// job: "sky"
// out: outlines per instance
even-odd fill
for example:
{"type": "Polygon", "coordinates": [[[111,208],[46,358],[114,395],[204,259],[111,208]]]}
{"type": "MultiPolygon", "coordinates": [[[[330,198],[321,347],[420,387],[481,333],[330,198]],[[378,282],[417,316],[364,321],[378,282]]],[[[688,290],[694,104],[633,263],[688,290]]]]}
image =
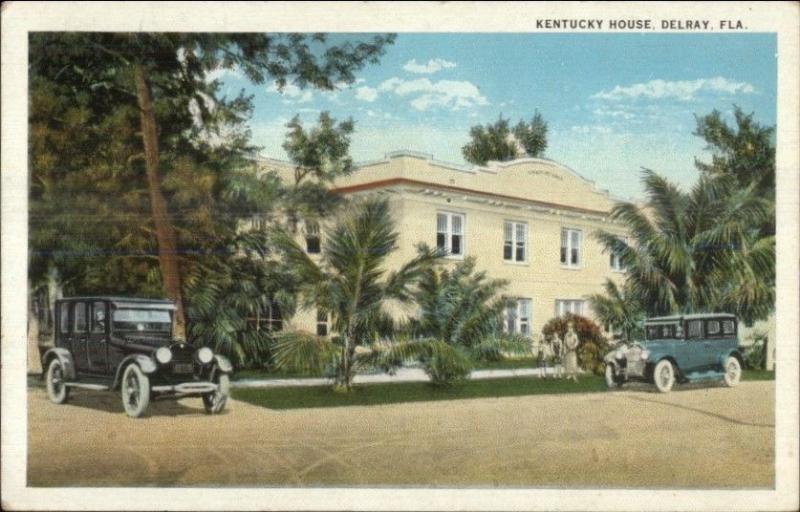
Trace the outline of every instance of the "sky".
{"type": "Polygon", "coordinates": [[[709,159],[704,142],[693,134],[696,115],[705,115],[717,108],[732,122],[733,105],[738,105],[763,125],[776,125],[777,40],[775,34],[494,34],[470,33],[400,34],[379,62],[358,72],[356,83],[331,92],[302,90],[291,84],[280,91],[272,84],[254,86],[235,71],[219,73],[223,93],[234,94],[242,88],[254,95],[254,113],[250,122],[254,143],[262,148],[262,155],[286,160],[283,144],[287,121],[298,114],[306,125],[314,124],[321,111],[329,111],[336,120],[351,118],[356,122],[350,151],[356,162],[383,158],[386,153],[405,149],[430,153],[437,159],[464,164],[461,148],[467,141],[470,126],[494,122],[501,115],[515,124],[539,111],[549,125],[548,146],[544,156],[567,166],[619,198],[642,200],[641,169],[645,167],[660,172],[687,190],[697,179],[694,158],[709,159]]]}

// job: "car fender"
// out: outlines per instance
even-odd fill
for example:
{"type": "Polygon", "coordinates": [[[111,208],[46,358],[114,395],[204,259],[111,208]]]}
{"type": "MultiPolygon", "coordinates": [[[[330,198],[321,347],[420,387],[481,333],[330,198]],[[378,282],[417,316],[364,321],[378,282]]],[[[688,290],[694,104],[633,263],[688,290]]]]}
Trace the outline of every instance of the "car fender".
{"type": "Polygon", "coordinates": [[[220,355],[216,355],[214,356],[216,363],[216,369],[223,373],[230,373],[233,371],[233,367],[229,359],[224,356],[220,355]]]}
{"type": "Polygon", "coordinates": [[[151,374],[157,371],[157,366],[154,360],[150,357],[140,354],[133,354],[124,358],[120,363],[117,368],[113,384],[111,389],[115,389],[119,386],[125,368],[130,364],[137,364],[145,374],[151,374]]]}
{"type": "Polygon", "coordinates": [[[738,360],[741,367],[744,368],[744,363],[743,358],[740,352],[736,349],[731,349],[722,353],[718,360],[720,367],[724,368],[726,360],[730,357],[734,357],[738,360]]]}
{"type": "Polygon", "coordinates": [[[46,351],[42,358],[42,365],[43,371],[42,376],[44,376],[51,361],[56,358],[60,360],[64,373],[64,378],[67,380],[74,380],[76,376],[75,365],[71,354],[67,349],[60,347],[53,347],[46,351]]]}

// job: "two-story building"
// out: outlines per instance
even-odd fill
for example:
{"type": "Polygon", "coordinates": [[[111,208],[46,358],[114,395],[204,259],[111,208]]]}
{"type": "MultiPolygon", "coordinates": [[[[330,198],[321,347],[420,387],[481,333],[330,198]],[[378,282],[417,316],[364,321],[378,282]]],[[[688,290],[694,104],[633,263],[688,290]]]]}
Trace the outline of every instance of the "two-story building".
{"type": "MultiPolygon", "coordinates": [[[[508,280],[506,295],[517,300],[506,313],[506,329],[523,334],[537,333],[550,318],[569,312],[592,316],[586,296],[601,292],[606,278],[621,279],[623,270],[616,255],[608,254],[592,234],[600,229],[625,236],[625,229],[608,218],[615,201],[609,194],[564,165],[542,158],[523,158],[506,162],[491,162],[486,166],[464,166],[436,160],[430,155],[407,151],[389,153],[385,159],[361,163],[351,175],[337,180],[332,187],[336,192],[350,197],[368,194],[381,194],[389,199],[399,237],[399,249],[389,258],[388,267],[397,266],[415,256],[415,245],[421,242],[445,249],[448,262],[455,263],[469,256],[475,257],[477,270],[486,270],[490,277],[508,280]]],[[[290,322],[292,327],[322,334],[329,331],[325,316],[313,311],[300,311],[290,322]]],[[[298,231],[312,255],[324,247],[324,229],[315,221],[308,221],[298,231]]],[[[287,162],[265,159],[261,161],[262,169],[275,171],[288,180],[292,179],[292,165],[287,162]]]]}

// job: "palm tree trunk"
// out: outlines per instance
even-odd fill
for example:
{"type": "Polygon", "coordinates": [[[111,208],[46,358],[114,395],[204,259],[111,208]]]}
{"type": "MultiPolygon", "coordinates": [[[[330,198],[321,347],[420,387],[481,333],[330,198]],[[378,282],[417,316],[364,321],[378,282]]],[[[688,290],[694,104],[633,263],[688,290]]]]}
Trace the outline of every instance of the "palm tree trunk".
{"type": "Polygon", "coordinates": [[[146,163],[146,167],[151,206],[158,244],[158,255],[165,293],[175,304],[175,337],[186,339],[186,324],[181,289],[181,281],[177,250],[177,237],[169,216],[166,201],[161,189],[157,127],[147,72],[142,63],[136,63],[134,68],[137,96],[140,112],[141,127],[146,163]]]}

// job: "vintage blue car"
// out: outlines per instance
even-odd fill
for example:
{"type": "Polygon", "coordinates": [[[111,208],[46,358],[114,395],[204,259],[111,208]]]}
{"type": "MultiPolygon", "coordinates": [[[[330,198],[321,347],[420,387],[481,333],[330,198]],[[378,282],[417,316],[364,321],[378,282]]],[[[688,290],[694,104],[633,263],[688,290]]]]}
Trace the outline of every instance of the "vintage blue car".
{"type": "Polygon", "coordinates": [[[650,318],[644,322],[645,339],[621,345],[605,356],[605,378],[609,388],[618,387],[628,381],[640,381],[653,383],[660,392],[668,393],[676,382],[693,382],[709,380],[722,380],[729,388],[737,385],[740,379],[743,359],[738,349],[737,320],[734,315],[721,313],[691,314],[650,318]]]}

